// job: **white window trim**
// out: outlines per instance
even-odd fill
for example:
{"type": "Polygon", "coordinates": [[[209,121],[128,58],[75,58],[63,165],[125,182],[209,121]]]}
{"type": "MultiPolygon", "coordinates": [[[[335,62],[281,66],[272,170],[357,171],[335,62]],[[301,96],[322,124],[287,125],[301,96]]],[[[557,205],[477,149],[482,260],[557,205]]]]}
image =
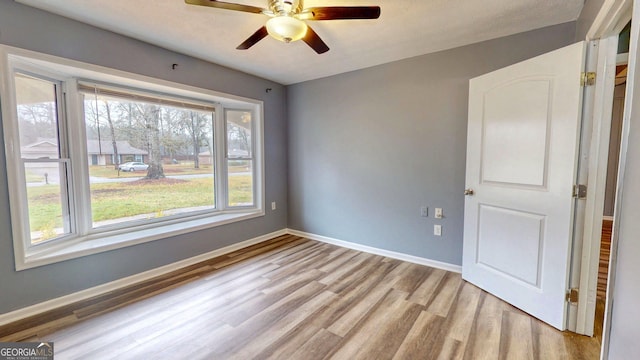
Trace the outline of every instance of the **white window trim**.
{"type": "MultiPolygon", "coordinates": [[[[232,111],[251,111],[251,109],[235,107],[237,108],[231,108],[227,107],[227,108],[222,109],[222,120],[217,123],[218,129],[216,129],[225,135],[222,144],[222,151],[219,152],[220,164],[223,176],[221,180],[221,190],[223,198],[222,198],[224,206],[229,206],[229,199],[225,196],[228,194],[229,180],[228,168],[230,160],[246,160],[256,163],[256,154],[254,149],[256,142],[252,135],[251,144],[251,158],[236,158],[230,159],[228,156],[229,147],[228,140],[228,136],[226,135],[227,127],[227,112],[232,111]]],[[[256,201],[254,197],[254,205],[236,206],[232,207],[238,209],[249,208],[254,208],[256,201]]],[[[252,134],[255,132],[255,123],[253,121],[254,116],[252,112],[252,134]]],[[[254,195],[256,192],[257,184],[253,182],[252,186],[254,195]]],[[[252,172],[255,180],[256,177],[255,173],[256,167],[252,165],[252,172]]]]}
{"type": "MultiPolygon", "coordinates": [[[[263,101],[246,98],[103,67],[8,46],[0,45],[0,95],[1,99],[5,148],[14,252],[16,271],[26,269],[166,238],[258,217],[265,216],[264,203],[265,190],[264,171],[264,122],[263,101]],[[28,217],[26,204],[21,200],[25,198],[24,173],[18,170],[20,163],[20,149],[16,142],[19,137],[17,122],[11,120],[17,116],[12,73],[16,63],[20,64],[20,69],[35,68],[39,74],[55,73],[51,78],[59,78],[67,74],[73,74],[73,79],[88,79],[191,98],[216,104],[216,131],[224,121],[224,109],[238,109],[252,111],[253,117],[254,207],[232,207],[219,210],[212,214],[198,214],[153,224],[147,224],[111,230],[89,232],[80,225],[79,235],[36,246],[30,246],[30,234],[25,233],[28,226],[15,226],[28,217]]],[[[86,153],[86,144],[80,140],[69,144],[81,149],[70,148],[71,161],[74,168],[71,180],[76,189],[71,197],[75,207],[81,202],[90,201],[86,192],[77,189],[89,189],[88,170],[88,162],[82,158],[86,153]]],[[[68,89],[67,113],[76,112],[69,115],[68,136],[75,139],[84,139],[84,124],[73,123],[82,118],[79,96],[74,96],[75,89],[68,89]]],[[[216,134],[217,166],[216,196],[221,196],[222,204],[226,204],[226,183],[227,172],[220,157],[225,154],[224,143],[216,134]]],[[[86,222],[78,213],[78,224],[86,222]]],[[[222,136],[226,140],[226,133],[222,136]]]]}

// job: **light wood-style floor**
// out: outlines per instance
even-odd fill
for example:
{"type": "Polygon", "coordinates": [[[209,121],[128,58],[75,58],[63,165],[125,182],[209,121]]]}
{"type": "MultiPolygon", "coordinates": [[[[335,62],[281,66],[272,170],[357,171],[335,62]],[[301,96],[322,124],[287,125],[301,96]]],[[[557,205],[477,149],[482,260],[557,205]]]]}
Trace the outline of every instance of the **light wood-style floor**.
{"type": "Polygon", "coordinates": [[[25,340],[54,341],[56,359],[410,359],[598,359],[599,345],[596,339],[557,331],[468,283],[458,274],[329,245],[294,236],[286,235],[188,268],[158,279],[46,314],[0,328],[0,341],[25,340]]]}
{"type": "Polygon", "coordinates": [[[601,243],[598,274],[597,291],[597,298],[602,300],[606,299],[606,295],[608,276],[608,269],[610,258],[611,241],[613,221],[609,220],[603,220],[601,235],[601,243]]]}
{"type": "Polygon", "coordinates": [[[597,287],[596,310],[594,332],[594,336],[601,344],[602,340],[604,317],[606,302],[606,294],[608,279],[608,270],[610,259],[610,254],[612,231],[613,221],[609,220],[603,220],[601,235],[601,243],[599,263],[597,287]]]}

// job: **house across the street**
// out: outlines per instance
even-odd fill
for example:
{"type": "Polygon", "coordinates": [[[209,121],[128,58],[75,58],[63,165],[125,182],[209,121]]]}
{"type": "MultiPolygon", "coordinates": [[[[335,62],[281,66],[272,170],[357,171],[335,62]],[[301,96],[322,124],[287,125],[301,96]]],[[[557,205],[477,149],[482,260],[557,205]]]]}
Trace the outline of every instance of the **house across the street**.
{"type": "MultiPolygon", "coordinates": [[[[111,165],[115,163],[114,149],[111,141],[87,140],[87,149],[89,165],[111,165]]],[[[133,161],[138,162],[147,162],[148,152],[144,150],[133,147],[128,141],[116,141],[116,145],[119,159],[118,163],[120,164],[133,161]]]]}

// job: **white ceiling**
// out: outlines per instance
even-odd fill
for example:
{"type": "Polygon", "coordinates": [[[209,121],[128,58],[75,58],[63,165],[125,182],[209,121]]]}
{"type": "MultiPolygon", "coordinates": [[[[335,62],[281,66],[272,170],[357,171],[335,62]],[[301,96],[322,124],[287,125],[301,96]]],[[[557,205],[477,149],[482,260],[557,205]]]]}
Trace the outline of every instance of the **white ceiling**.
{"type": "MultiPolygon", "coordinates": [[[[319,78],[402,59],[570,21],[576,20],[585,0],[305,0],[305,7],[322,6],[377,5],[381,7],[381,17],[376,20],[310,21],[308,23],[332,50],[319,56],[302,41],[286,44],[267,37],[249,50],[240,51],[235,48],[265,23],[267,16],[184,4],[184,0],[16,0],[22,3],[166,48],[278,82],[286,85],[319,78]]],[[[267,0],[225,0],[248,5],[266,7],[267,0]]]]}

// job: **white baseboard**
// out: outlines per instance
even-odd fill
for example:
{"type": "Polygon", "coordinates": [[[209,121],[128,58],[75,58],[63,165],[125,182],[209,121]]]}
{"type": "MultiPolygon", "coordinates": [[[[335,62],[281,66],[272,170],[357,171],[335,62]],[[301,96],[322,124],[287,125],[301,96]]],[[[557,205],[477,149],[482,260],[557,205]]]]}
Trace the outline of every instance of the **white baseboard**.
{"type": "Polygon", "coordinates": [[[462,272],[462,267],[458,265],[442,262],[424,258],[406,254],[359,244],[314,234],[291,229],[287,229],[287,233],[294,235],[303,237],[342,247],[373,254],[427,266],[453,272],[460,273],[462,272]]]}
{"type": "Polygon", "coordinates": [[[100,285],[67,295],[53,299],[4,314],[0,314],[0,326],[67,305],[109,292],[159,276],[169,273],[173,271],[235,251],[288,233],[286,229],[277,231],[234,244],[228,246],[160,267],[100,285]]]}

